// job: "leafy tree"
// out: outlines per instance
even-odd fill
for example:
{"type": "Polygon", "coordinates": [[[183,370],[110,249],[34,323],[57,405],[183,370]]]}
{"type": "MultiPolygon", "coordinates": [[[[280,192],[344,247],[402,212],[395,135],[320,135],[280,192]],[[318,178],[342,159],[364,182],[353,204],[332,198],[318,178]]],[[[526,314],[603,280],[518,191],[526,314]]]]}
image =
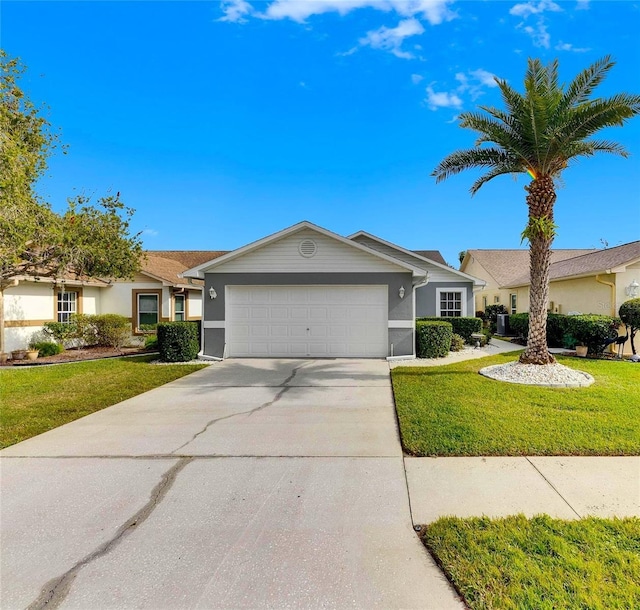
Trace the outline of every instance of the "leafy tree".
{"type": "Polygon", "coordinates": [[[625,325],[631,341],[632,353],[636,355],[636,349],[634,341],[635,335],[640,328],[640,298],[636,298],[625,301],[619,308],[619,317],[625,325]]]}
{"type": "Polygon", "coordinates": [[[9,58],[4,52],[0,52],[0,353],[4,344],[4,312],[3,299],[5,288],[16,285],[19,277],[50,278],[57,282],[70,278],[130,278],[140,267],[142,247],[139,235],[130,235],[129,224],[133,211],[125,207],[118,195],[102,197],[94,207],[88,197],[82,196],[69,200],[67,210],[59,214],[39,198],[35,190],[36,182],[47,169],[47,160],[58,145],[58,137],[40,111],[25,95],[18,83],[25,69],[16,58],[9,58]]]}
{"type": "Polygon", "coordinates": [[[524,94],[517,92],[504,80],[496,78],[505,109],[479,105],[481,112],[465,112],[460,115],[460,126],[479,133],[474,148],[455,152],[443,159],[433,172],[437,182],[470,168],[481,168],[489,171],[476,180],[470,189],[472,196],[487,182],[500,175],[526,173],[533,178],[527,186],[528,223],[521,236],[530,243],[530,317],[527,347],[519,359],[523,363],[546,364],[556,361],[547,349],[546,325],[551,247],[556,231],[552,209],[556,200],[556,182],[567,167],[578,158],[602,152],[628,156],[627,152],[619,143],[590,137],[605,128],[622,125],[632,117],[640,113],[640,96],[621,93],[608,98],[591,99],[592,94],[615,64],[610,57],[606,56],[578,74],[566,87],[558,82],[558,60],[544,66],[539,59],[529,59],[524,82],[524,94]]]}

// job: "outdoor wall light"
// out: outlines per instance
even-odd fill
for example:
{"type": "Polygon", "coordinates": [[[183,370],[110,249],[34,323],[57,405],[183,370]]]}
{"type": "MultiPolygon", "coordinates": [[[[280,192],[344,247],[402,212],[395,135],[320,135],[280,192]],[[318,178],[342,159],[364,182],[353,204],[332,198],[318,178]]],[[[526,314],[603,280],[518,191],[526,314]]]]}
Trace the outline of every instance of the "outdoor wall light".
{"type": "Polygon", "coordinates": [[[405,294],[405,290],[404,286],[401,286],[398,293],[401,300],[402,299],[403,299],[405,294]]]}
{"type": "Polygon", "coordinates": [[[638,295],[638,290],[640,286],[640,284],[634,279],[631,283],[630,285],[625,288],[626,295],[632,298],[636,298],[638,295]]]}
{"type": "Polygon", "coordinates": [[[212,285],[209,289],[209,293],[210,299],[216,299],[217,297],[217,293],[213,286],[212,285]]]}

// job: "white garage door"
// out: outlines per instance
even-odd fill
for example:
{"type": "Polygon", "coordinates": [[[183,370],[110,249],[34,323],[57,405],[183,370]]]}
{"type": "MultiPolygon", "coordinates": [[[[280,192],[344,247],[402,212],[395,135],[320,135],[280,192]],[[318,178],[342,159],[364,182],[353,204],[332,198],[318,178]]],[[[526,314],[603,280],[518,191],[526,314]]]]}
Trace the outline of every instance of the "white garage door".
{"type": "Polygon", "coordinates": [[[226,289],[226,329],[227,357],[387,357],[388,297],[388,286],[231,286],[226,289]]]}

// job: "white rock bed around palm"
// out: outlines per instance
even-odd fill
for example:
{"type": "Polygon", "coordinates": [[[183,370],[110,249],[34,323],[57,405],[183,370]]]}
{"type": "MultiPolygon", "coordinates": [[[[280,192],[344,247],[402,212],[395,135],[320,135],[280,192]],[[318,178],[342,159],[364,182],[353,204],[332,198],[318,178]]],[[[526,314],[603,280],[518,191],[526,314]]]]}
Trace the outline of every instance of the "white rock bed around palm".
{"type": "Polygon", "coordinates": [[[480,369],[479,373],[484,376],[495,380],[512,383],[553,387],[586,387],[594,383],[594,378],[587,373],[573,369],[558,363],[545,365],[523,364],[516,361],[503,364],[490,366],[480,369]]]}

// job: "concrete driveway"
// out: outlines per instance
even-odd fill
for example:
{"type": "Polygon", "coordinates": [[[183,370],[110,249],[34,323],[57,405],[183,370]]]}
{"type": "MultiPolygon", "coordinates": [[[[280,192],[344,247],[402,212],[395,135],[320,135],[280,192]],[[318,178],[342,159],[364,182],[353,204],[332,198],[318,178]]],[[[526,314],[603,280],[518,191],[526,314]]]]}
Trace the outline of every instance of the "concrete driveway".
{"type": "Polygon", "coordinates": [[[2,451],[1,560],[2,608],[386,608],[463,608],[461,603],[413,532],[387,362],[372,360],[229,360],[2,451]]]}

